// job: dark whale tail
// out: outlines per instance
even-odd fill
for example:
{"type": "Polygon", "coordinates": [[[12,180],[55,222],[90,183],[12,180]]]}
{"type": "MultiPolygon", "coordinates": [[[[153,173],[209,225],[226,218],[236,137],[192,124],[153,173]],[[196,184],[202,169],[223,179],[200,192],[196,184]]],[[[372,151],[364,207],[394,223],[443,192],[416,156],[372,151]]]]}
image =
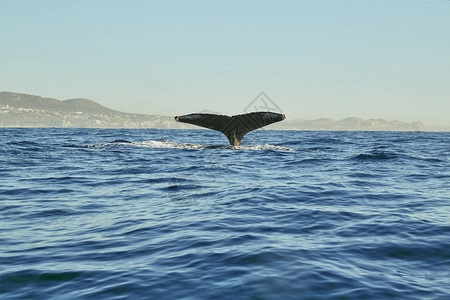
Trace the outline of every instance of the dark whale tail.
{"type": "Polygon", "coordinates": [[[253,112],[246,114],[231,116],[201,113],[196,113],[175,117],[175,121],[192,124],[221,132],[227,137],[231,145],[235,146],[239,146],[244,135],[251,131],[285,119],[285,115],[271,112],[253,112]]]}

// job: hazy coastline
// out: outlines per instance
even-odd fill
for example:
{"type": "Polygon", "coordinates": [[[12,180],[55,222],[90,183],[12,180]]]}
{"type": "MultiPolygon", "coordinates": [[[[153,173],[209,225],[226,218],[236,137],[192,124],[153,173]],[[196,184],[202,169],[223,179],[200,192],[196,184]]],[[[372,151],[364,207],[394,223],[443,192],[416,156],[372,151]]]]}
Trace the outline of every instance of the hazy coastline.
{"type": "MultiPolygon", "coordinates": [[[[25,94],[8,92],[0,92],[0,127],[49,127],[72,128],[145,128],[168,129],[191,129],[200,127],[174,122],[173,116],[139,114],[122,112],[105,107],[89,99],[78,99],[60,100],[25,94]]],[[[289,118],[289,113],[286,121],[268,126],[267,129],[278,130],[312,130],[335,131],[450,131],[447,126],[432,126],[426,125],[419,121],[414,122],[390,121],[382,119],[371,119],[365,120],[355,117],[351,117],[340,120],[334,120],[327,118],[322,118],[314,120],[296,119],[289,118]]]]}

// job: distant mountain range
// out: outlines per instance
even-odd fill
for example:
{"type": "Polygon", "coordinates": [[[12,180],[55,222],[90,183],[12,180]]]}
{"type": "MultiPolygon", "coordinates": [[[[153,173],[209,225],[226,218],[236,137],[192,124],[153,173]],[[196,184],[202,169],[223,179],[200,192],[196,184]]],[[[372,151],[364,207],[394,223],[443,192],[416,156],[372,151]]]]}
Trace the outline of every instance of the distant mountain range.
{"type": "Polygon", "coordinates": [[[124,113],[119,111],[107,108],[91,100],[85,99],[71,99],[62,101],[51,98],[45,98],[38,96],[7,92],[0,92],[0,127],[55,127],[108,128],[190,128],[193,126],[186,124],[181,124],[175,121],[173,117],[165,116],[124,113]]]}
{"type": "MultiPolygon", "coordinates": [[[[72,127],[95,128],[150,128],[173,129],[200,128],[192,125],[175,122],[173,116],[150,115],[126,113],[107,108],[91,100],[85,99],[72,99],[61,101],[56,99],[17,93],[5,92],[0,92],[0,127],[72,127]]],[[[407,123],[399,121],[388,121],[380,119],[363,120],[358,118],[348,118],[338,121],[325,118],[314,120],[306,120],[300,119],[288,120],[268,126],[267,129],[282,130],[354,130],[377,131],[421,131],[432,130],[420,122],[407,123]]]]}
{"type": "MultiPolygon", "coordinates": [[[[315,120],[310,120],[296,119],[286,123],[287,124],[282,125],[284,130],[322,130],[363,131],[426,131],[427,127],[421,122],[413,122],[409,123],[398,121],[388,121],[381,119],[373,119],[365,120],[354,117],[350,117],[337,121],[327,118],[323,118],[315,120]]],[[[274,128],[282,124],[274,124],[274,128]]]]}

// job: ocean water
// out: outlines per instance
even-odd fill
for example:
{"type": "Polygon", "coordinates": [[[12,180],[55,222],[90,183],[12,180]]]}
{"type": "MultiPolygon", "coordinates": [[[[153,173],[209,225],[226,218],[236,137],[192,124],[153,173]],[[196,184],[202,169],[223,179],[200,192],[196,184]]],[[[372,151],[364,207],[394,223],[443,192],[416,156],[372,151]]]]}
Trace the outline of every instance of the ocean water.
{"type": "Polygon", "coordinates": [[[0,133],[0,299],[450,299],[450,134],[425,132],[319,132],[259,130],[248,134],[240,147],[230,147],[224,135],[210,130],[163,130],[57,129],[1,128],[0,133]]]}

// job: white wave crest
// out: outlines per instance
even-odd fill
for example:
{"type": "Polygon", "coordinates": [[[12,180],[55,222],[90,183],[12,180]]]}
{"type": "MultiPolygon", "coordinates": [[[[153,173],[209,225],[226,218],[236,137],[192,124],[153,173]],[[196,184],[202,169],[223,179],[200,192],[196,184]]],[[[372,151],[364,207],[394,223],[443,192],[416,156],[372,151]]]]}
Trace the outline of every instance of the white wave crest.
{"type": "Polygon", "coordinates": [[[158,141],[148,140],[150,141],[139,142],[135,142],[131,145],[153,148],[169,148],[192,149],[217,149],[215,148],[223,149],[227,149],[250,150],[265,150],[269,149],[274,150],[279,150],[283,151],[292,150],[292,149],[280,146],[271,145],[267,144],[263,145],[236,146],[226,145],[220,145],[216,146],[199,144],[185,143],[178,144],[170,141],[158,141]]]}
{"type": "Polygon", "coordinates": [[[201,149],[206,148],[208,147],[204,145],[187,143],[183,144],[178,144],[167,140],[163,141],[149,140],[150,141],[138,142],[134,142],[130,144],[136,146],[140,147],[157,148],[172,148],[191,149],[201,149]]]}
{"type": "Polygon", "coordinates": [[[232,146],[230,145],[208,145],[188,143],[177,143],[166,140],[161,141],[155,140],[147,140],[149,141],[137,142],[118,142],[95,144],[89,144],[81,145],[82,147],[98,149],[103,149],[112,147],[117,146],[132,146],[137,147],[156,148],[181,149],[224,149],[247,150],[268,150],[289,151],[293,149],[281,146],[280,146],[266,144],[264,145],[232,146]]]}

